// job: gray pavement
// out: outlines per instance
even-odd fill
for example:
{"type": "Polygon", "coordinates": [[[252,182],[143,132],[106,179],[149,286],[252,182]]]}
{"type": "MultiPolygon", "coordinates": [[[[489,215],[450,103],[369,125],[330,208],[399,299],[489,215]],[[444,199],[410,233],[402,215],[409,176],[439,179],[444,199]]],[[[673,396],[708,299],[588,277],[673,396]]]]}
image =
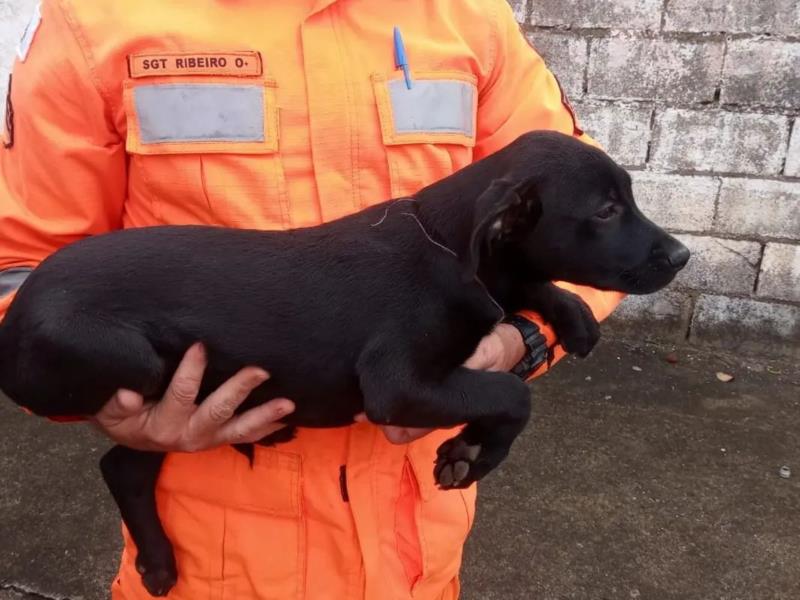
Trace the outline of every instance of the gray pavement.
{"type": "MultiPolygon", "coordinates": [[[[789,364],[677,350],[677,365],[664,360],[669,349],[607,341],[587,361],[569,360],[533,385],[536,417],[514,449],[512,457],[482,484],[477,524],[467,549],[464,577],[464,600],[600,599],[800,600],[800,367],[789,364]],[[735,375],[733,382],[723,384],[714,376],[718,370],[735,375]],[[781,464],[794,468],[790,480],[777,476],[781,464]]],[[[1,402],[0,417],[0,600],[104,599],[117,562],[119,528],[113,506],[94,467],[106,443],[83,425],[52,425],[19,413],[7,402],[1,402]]]]}

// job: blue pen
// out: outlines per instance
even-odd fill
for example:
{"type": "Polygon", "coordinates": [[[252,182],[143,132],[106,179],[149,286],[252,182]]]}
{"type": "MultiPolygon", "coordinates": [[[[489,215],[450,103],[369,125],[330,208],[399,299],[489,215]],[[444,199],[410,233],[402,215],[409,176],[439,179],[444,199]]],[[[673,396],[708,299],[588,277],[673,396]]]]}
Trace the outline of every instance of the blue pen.
{"type": "Polygon", "coordinates": [[[408,90],[412,89],[412,84],[408,62],[401,33],[398,27],[394,26],[394,31],[395,68],[403,70],[406,86],[408,90]]]}

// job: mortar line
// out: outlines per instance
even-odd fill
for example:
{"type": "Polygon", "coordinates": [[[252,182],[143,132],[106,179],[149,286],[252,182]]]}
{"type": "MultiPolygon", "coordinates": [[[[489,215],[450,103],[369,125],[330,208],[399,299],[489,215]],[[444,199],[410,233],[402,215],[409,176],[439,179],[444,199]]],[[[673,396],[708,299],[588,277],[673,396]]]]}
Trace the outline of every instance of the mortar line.
{"type": "Polygon", "coordinates": [[[654,104],[651,109],[649,128],[649,133],[644,164],[646,169],[649,166],[651,157],[652,146],[654,141],[654,132],[656,120],[656,107],[654,104]]]}
{"type": "Polygon", "coordinates": [[[720,69],[714,96],[714,105],[719,108],[723,106],[723,103],[721,97],[724,81],[724,77],[727,60],[728,59],[729,45],[730,38],[726,36],[723,42],[723,56],[720,65],[720,69]]]}
{"type": "MultiPolygon", "coordinates": [[[[745,179],[753,181],[762,181],[791,184],[800,182],[800,177],[780,175],[770,175],[753,173],[722,171],[694,170],[690,169],[661,169],[650,171],[658,174],[691,177],[719,178],[726,179],[745,179]]],[[[642,171],[647,170],[641,166],[624,164],[623,166],[632,171],[642,171]]]]}
{"type": "Polygon", "coordinates": [[[723,297],[736,300],[743,300],[760,303],[786,307],[794,309],[800,308],[800,302],[798,302],[767,296],[755,297],[749,292],[723,291],[702,287],[693,287],[685,285],[676,285],[669,289],[678,292],[682,292],[686,294],[696,293],[700,295],[723,297]]]}
{"type": "Polygon", "coordinates": [[[590,62],[592,54],[592,42],[594,41],[594,37],[588,36],[585,38],[587,42],[586,47],[586,56],[585,65],[583,71],[583,77],[582,86],[583,98],[588,97],[589,71],[590,62]]]}
{"type": "Polygon", "coordinates": [[[722,177],[717,176],[713,178],[717,181],[717,188],[714,200],[714,213],[712,219],[711,229],[711,233],[718,233],[719,223],[719,213],[720,207],[721,193],[724,182],[722,177]]]}
{"type": "Polygon", "coordinates": [[[786,177],[786,168],[789,157],[791,146],[792,136],[797,122],[797,118],[789,119],[788,129],[788,133],[786,145],[786,149],[782,163],[780,171],[780,175],[786,177]]]}
{"type": "Polygon", "coordinates": [[[762,244],[771,243],[790,245],[800,245],[800,240],[793,238],[789,238],[777,236],[768,236],[752,234],[739,234],[722,231],[689,230],[666,226],[665,228],[670,234],[685,235],[692,237],[699,237],[714,238],[722,241],[749,242],[762,244]]]}
{"type": "Polygon", "coordinates": [[[663,35],[666,31],[666,19],[668,6],[670,0],[663,0],[661,10],[661,16],[659,33],[663,35]]]}
{"type": "MultiPolygon", "coordinates": [[[[598,104],[612,106],[621,104],[654,105],[659,108],[666,108],[703,113],[713,112],[742,115],[763,116],[780,116],[785,117],[789,120],[800,117],[800,108],[765,104],[717,103],[716,98],[710,101],[686,102],[662,98],[618,97],[599,95],[593,95],[585,99],[598,104]]],[[[715,88],[715,97],[718,90],[715,88]]]]}
{"type": "Polygon", "coordinates": [[[693,326],[697,301],[697,296],[701,293],[696,291],[691,291],[688,296],[689,300],[689,317],[688,322],[686,328],[684,340],[689,344],[693,326]]]}
{"type": "Polygon", "coordinates": [[[714,31],[698,32],[672,31],[659,31],[643,29],[619,27],[577,27],[570,25],[536,25],[531,23],[530,28],[534,30],[570,32],[581,35],[594,35],[600,37],[609,37],[619,33],[626,34],[632,37],[654,39],[659,38],[669,41],[716,41],[727,39],[736,41],[743,40],[764,40],[789,43],[795,43],[800,41],[800,35],[780,35],[760,33],[714,31]]]}
{"type": "Polygon", "coordinates": [[[760,281],[760,276],[766,249],[766,243],[762,243],[760,247],[760,251],[759,258],[756,265],[755,269],[756,269],[754,282],[752,292],[753,296],[756,297],[757,293],[758,286],[760,281]]]}

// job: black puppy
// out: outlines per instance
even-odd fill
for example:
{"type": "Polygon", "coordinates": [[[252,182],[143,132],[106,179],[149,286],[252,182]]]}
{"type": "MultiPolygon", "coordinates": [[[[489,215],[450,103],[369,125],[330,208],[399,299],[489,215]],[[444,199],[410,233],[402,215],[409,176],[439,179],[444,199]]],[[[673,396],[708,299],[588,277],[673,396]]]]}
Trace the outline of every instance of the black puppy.
{"type": "MultiPolygon", "coordinates": [[[[284,420],[291,427],[330,427],[347,425],[363,409],[372,422],[412,427],[444,427],[467,423],[462,433],[440,447],[434,473],[442,488],[466,487],[501,463],[529,418],[530,402],[527,386],[511,374],[472,371],[460,366],[504,315],[523,308],[536,308],[555,328],[567,350],[586,355],[599,338],[596,322],[582,300],[549,284],[557,279],[632,293],[650,293],[669,283],[690,257],[685,247],[645,218],[635,207],[629,175],[603,153],[561,133],[528,133],[503,150],[419,192],[413,198],[394,200],[319,227],[280,232],[267,232],[191,226],[135,229],[89,238],[58,251],[39,266],[21,287],[0,329],[0,387],[11,399],[41,415],[94,415],[119,387],[160,399],[186,347],[202,340],[209,358],[201,395],[212,391],[241,368],[251,364],[268,370],[273,376],[252,393],[242,410],[279,396],[294,399],[297,410],[284,420]]],[[[101,459],[101,470],[137,546],[137,565],[151,595],[165,595],[177,579],[173,553],[157,517],[154,488],[164,454],[135,451],[117,446],[101,459]]]]}

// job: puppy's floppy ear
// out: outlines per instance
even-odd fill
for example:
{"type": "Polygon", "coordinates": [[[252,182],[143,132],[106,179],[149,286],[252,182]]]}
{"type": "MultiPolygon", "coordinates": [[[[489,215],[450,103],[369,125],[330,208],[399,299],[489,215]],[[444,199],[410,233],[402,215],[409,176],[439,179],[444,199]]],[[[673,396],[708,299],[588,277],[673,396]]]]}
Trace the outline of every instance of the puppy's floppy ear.
{"type": "Polygon", "coordinates": [[[473,225],[466,264],[468,278],[477,275],[482,249],[490,247],[496,242],[512,239],[519,230],[533,228],[541,215],[541,206],[532,186],[525,186],[524,190],[506,180],[495,179],[476,201],[473,225]]]}

